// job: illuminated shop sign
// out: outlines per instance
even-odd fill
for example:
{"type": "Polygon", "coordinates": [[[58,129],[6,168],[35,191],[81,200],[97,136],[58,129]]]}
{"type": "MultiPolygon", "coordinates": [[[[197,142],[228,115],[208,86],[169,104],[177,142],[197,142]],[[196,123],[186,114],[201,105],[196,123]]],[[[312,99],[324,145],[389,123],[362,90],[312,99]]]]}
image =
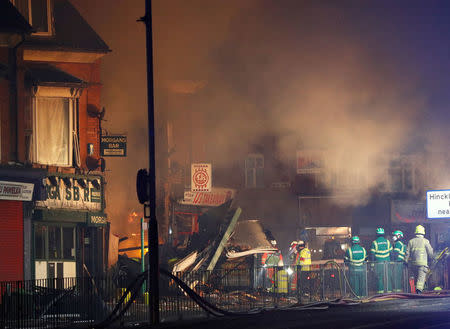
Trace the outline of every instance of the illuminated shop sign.
{"type": "Polygon", "coordinates": [[[450,190],[432,190],[426,192],[427,200],[427,217],[430,219],[450,219],[450,190]]]}
{"type": "Polygon", "coordinates": [[[212,182],[212,171],[211,164],[207,163],[192,163],[191,166],[191,192],[211,192],[212,182]]]}
{"type": "Polygon", "coordinates": [[[232,189],[222,188],[212,188],[212,192],[200,192],[184,191],[184,199],[179,203],[184,204],[200,206],[218,206],[226,202],[234,197],[236,191],[232,189]]]}

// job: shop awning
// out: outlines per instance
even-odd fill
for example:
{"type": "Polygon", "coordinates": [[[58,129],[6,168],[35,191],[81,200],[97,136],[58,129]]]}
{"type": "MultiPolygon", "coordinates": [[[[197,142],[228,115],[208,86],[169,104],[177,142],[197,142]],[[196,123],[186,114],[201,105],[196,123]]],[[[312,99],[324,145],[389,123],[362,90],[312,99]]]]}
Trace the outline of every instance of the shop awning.
{"type": "Polygon", "coordinates": [[[102,212],[96,212],[74,211],[58,209],[34,209],[33,220],[44,221],[48,222],[71,223],[81,223],[86,224],[89,226],[103,226],[107,224],[107,215],[102,212]]]}
{"type": "Polygon", "coordinates": [[[87,86],[86,82],[76,77],[53,66],[46,64],[35,64],[33,65],[28,65],[26,69],[26,79],[34,86],[62,87],[68,87],[83,88],[87,86]]]}

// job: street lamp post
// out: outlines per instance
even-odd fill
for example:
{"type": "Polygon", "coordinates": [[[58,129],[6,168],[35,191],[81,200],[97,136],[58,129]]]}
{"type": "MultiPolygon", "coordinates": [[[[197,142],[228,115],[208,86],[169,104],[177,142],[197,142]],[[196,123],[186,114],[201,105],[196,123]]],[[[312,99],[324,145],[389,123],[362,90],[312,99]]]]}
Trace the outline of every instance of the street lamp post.
{"type": "Polygon", "coordinates": [[[149,269],[148,273],[149,299],[149,322],[154,325],[159,323],[159,267],[158,244],[158,225],[156,217],[156,185],[155,162],[155,133],[154,110],[154,96],[153,73],[153,57],[152,34],[152,27],[151,0],[145,0],[145,16],[140,19],[146,26],[147,77],[148,124],[148,128],[149,142],[148,146],[149,158],[149,168],[147,186],[147,192],[148,200],[144,206],[144,215],[149,221],[148,227],[149,269]]]}

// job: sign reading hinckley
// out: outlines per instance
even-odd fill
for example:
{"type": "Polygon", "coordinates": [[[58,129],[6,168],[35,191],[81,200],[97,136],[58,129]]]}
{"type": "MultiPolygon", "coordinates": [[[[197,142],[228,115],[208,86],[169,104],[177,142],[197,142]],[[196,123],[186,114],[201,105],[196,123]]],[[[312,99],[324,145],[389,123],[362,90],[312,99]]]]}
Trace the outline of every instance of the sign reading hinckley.
{"type": "Polygon", "coordinates": [[[68,185],[63,181],[62,177],[56,177],[56,186],[52,185],[48,177],[44,180],[46,192],[46,200],[42,201],[36,201],[36,207],[55,209],[74,209],[79,210],[100,211],[102,208],[102,190],[95,188],[92,182],[95,179],[100,183],[100,178],[83,179],[84,186],[81,186],[79,181],[76,178],[68,177],[68,185]]]}
{"type": "Polygon", "coordinates": [[[432,219],[450,219],[450,190],[430,190],[432,191],[427,191],[426,195],[427,199],[427,218],[432,219]]]}
{"type": "Polygon", "coordinates": [[[191,166],[191,192],[210,192],[212,185],[212,173],[211,164],[207,163],[192,163],[191,166]]]}
{"type": "Polygon", "coordinates": [[[178,203],[184,204],[200,206],[218,206],[233,198],[234,198],[236,192],[234,189],[220,188],[212,188],[211,192],[200,192],[184,191],[184,199],[178,203]]]}
{"type": "Polygon", "coordinates": [[[101,136],[100,147],[100,155],[103,156],[126,157],[127,153],[127,136],[121,135],[107,135],[105,136],[101,136]]]}
{"type": "Polygon", "coordinates": [[[0,199],[3,200],[31,201],[33,196],[34,184],[30,183],[13,182],[7,181],[0,181],[0,199]]]}

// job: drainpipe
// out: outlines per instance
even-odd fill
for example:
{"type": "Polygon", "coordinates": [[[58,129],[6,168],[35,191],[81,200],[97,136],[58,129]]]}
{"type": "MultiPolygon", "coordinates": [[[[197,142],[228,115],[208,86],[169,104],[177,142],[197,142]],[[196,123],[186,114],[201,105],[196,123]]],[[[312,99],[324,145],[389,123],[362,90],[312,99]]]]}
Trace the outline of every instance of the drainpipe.
{"type": "Polygon", "coordinates": [[[17,56],[18,48],[22,45],[25,40],[25,36],[21,33],[21,41],[15,46],[9,49],[9,63],[10,97],[10,106],[9,127],[10,135],[11,139],[9,145],[10,145],[9,152],[9,161],[18,162],[18,143],[19,131],[18,126],[19,122],[18,117],[18,96],[17,73],[17,56]]]}

